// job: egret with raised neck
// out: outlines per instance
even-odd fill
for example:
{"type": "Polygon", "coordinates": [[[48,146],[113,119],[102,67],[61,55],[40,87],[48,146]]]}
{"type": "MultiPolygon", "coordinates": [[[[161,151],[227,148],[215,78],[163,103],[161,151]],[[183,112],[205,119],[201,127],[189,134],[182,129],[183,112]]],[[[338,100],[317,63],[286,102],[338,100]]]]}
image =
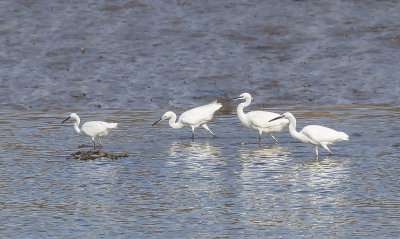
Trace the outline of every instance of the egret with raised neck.
{"type": "Polygon", "coordinates": [[[272,133],[281,132],[285,126],[289,124],[289,121],[286,119],[282,119],[271,122],[271,120],[281,115],[276,113],[271,112],[261,111],[251,111],[247,113],[244,113],[243,109],[248,106],[249,106],[252,100],[252,96],[248,93],[244,93],[239,96],[235,98],[230,99],[227,101],[238,100],[245,100],[245,102],[240,103],[237,108],[237,113],[238,117],[242,124],[259,132],[259,144],[261,143],[261,139],[262,133],[269,134],[277,143],[278,141],[273,135],[272,133]]]}

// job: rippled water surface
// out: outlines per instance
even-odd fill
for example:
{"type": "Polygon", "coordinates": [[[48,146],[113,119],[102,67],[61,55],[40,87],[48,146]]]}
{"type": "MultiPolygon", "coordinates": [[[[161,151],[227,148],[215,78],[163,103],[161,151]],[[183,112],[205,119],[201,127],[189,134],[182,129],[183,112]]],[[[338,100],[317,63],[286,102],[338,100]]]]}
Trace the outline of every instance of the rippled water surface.
{"type": "Polygon", "coordinates": [[[198,1],[21,1],[0,1],[0,169],[0,237],[5,238],[205,238],[209,237],[292,238],[395,238],[400,236],[400,174],[399,77],[400,2],[394,1],[198,1]],[[314,147],[294,140],[286,129],[274,136],[280,141],[276,144],[270,136],[264,135],[259,146],[257,132],[242,126],[236,115],[236,102],[225,101],[244,92],[250,92],[255,98],[247,110],[266,110],[281,113],[289,111],[296,116],[299,130],[308,124],[319,124],[349,133],[350,140],[329,146],[335,155],[330,155],[321,147],[319,160],[315,159],[314,147]],[[103,140],[103,151],[119,153],[128,152],[131,156],[115,160],[105,158],[87,161],[70,159],[72,152],[91,149],[91,140],[76,135],[71,122],[60,124],[72,112],[77,112],[82,121],[99,120],[119,123],[119,127],[103,140]],[[166,122],[151,126],[165,111],[172,110],[179,115],[189,108],[210,102],[216,98],[224,105],[208,125],[218,137],[214,138],[204,129],[196,128],[196,139],[192,141],[190,128],[177,130],[170,128],[166,122]]]}

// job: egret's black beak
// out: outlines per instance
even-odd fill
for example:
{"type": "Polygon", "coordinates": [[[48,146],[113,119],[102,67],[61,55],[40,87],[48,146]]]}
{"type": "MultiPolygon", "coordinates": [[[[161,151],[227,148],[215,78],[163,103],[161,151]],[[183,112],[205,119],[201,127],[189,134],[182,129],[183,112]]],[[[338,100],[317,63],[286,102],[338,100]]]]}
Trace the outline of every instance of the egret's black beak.
{"type": "Polygon", "coordinates": [[[240,99],[240,97],[237,97],[229,99],[226,101],[231,101],[240,99]]]}
{"type": "Polygon", "coordinates": [[[162,118],[158,120],[151,125],[153,126],[155,125],[162,120],[162,118]]]}
{"type": "Polygon", "coordinates": [[[279,116],[270,120],[269,121],[269,122],[279,119],[283,118],[283,116],[279,116]]]}
{"type": "Polygon", "coordinates": [[[67,118],[61,122],[61,124],[70,119],[70,117],[67,118]]]}

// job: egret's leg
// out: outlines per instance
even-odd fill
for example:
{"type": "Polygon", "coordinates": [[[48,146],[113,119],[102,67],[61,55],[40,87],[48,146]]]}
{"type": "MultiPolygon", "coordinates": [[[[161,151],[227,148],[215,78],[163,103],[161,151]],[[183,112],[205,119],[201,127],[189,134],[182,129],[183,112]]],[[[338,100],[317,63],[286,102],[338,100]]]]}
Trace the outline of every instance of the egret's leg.
{"type": "Polygon", "coordinates": [[[277,144],[278,142],[278,141],[271,133],[270,136],[274,139],[277,144]]]}
{"type": "Polygon", "coordinates": [[[316,157],[318,160],[318,146],[315,146],[316,157]]]}
{"type": "Polygon", "coordinates": [[[261,143],[262,132],[260,129],[259,132],[259,139],[258,142],[260,146],[261,143]]]}
{"type": "Polygon", "coordinates": [[[215,137],[217,136],[210,130],[206,124],[202,124],[202,127],[208,131],[215,137]]]}
{"type": "Polygon", "coordinates": [[[328,151],[332,156],[333,154],[327,146],[326,144],[321,144],[324,149],[328,151]]]}
{"type": "Polygon", "coordinates": [[[192,139],[194,142],[195,135],[194,131],[195,127],[193,126],[191,126],[192,130],[192,139]]]}
{"type": "Polygon", "coordinates": [[[96,149],[95,139],[96,138],[92,137],[92,141],[94,145],[94,149],[96,149]]]}
{"type": "Polygon", "coordinates": [[[99,146],[103,147],[102,146],[102,143],[100,137],[98,138],[99,140],[99,146]]]}

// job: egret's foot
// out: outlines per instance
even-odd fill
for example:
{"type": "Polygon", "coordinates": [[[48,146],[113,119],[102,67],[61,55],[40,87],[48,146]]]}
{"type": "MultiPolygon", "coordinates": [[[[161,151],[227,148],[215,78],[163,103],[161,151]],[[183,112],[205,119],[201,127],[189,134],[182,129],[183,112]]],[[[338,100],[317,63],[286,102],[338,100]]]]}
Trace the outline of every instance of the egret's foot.
{"type": "Polygon", "coordinates": [[[275,144],[276,143],[280,142],[272,135],[269,135],[275,140],[275,144]]]}

